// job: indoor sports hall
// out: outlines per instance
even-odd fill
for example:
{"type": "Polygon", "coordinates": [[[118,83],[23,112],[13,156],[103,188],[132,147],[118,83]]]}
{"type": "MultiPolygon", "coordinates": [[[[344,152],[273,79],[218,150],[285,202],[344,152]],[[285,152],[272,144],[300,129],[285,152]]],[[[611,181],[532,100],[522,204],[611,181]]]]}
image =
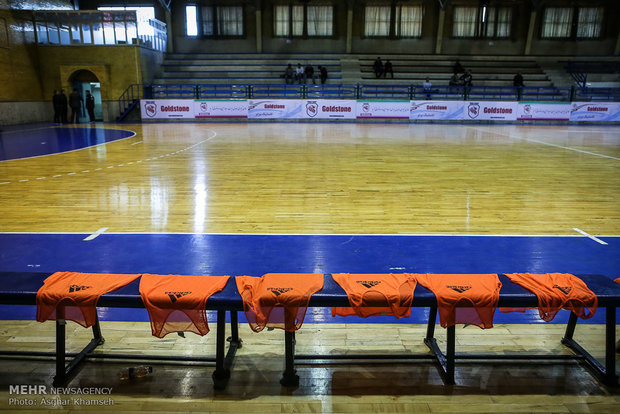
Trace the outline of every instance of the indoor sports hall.
{"type": "MultiPolygon", "coordinates": [[[[617,412],[619,407],[616,348],[620,279],[620,89],[620,33],[609,17],[620,8],[613,2],[511,1],[257,2],[163,1],[113,2],[59,1],[1,2],[0,61],[8,70],[0,101],[0,407],[7,412],[165,412],[280,413],[557,412],[617,412]],[[200,320],[158,336],[142,285],[149,276],[231,277],[201,305],[200,320]],[[59,272],[108,278],[135,276],[99,297],[93,329],[68,316],[72,305],[59,301],[46,318],[38,291],[59,272]],[[422,281],[446,276],[460,295],[488,276],[499,282],[489,322],[469,318],[445,329],[442,296],[422,281]],[[295,329],[289,329],[290,307],[263,299],[251,313],[240,280],[282,273],[292,282],[321,281],[294,317],[295,329]],[[569,274],[594,292],[594,301],[579,309],[576,301],[551,311],[544,322],[542,301],[512,278],[517,275],[569,274]],[[340,279],[352,275],[374,293],[378,277],[393,277],[413,285],[409,295],[368,297],[357,307],[340,279]],[[94,119],[81,107],[76,122],[53,122],[55,89],[84,91],[94,94],[94,119]],[[282,76],[286,62],[299,60],[329,67],[328,83],[288,83],[282,76]],[[574,11],[573,37],[550,36],[567,50],[559,53],[545,34],[545,21],[566,8],[574,11]],[[132,40],[132,21],[138,28],[139,14],[127,6],[153,8],[154,36],[132,40]],[[447,87],[455,60],[475,69],[479,83],[447,87]],[[604,16],[602,32],[592,41],[578,29],[593,8],[604,16]],[[243,37],[207,35],[209,15],[215,31],[233,29],[221,22],[242,16],[243,37]],[[475,36],[460,36],[462,8],[478,9],[477,27],[475,36]],[[378,51],[394,62],[395,78],[375,76],[373,64],[378,51]],[[405,17],[415,20],[420,6],[420,34],[405,36],[405,17]],[[367,317],[333,314],[350,306],[374,310],[367,317]],[[309,25],[314,16],[322,22],[330,15],[334,33],[314,37],[326,24],[309,25]],[[282,324],[257,322],[263,311],[287,319],[282,324]],[[380,23],[370,34],[368,20],[383,21],[387,17],[388,36],[382,38],[380,23]],[[512,86],[514,68],[524,72],[526,87],[512,86]],[[106,13],[124,24],[106,32],[106,13]],[[511,41],[500,35],[509,9],[511,41]],[[34,47],[18,27],[35,28],[34,47]],[[101,17],[103,44],[97,44],[95,21],[101,17]],[[569,60],[587,80],[569,74],[569,60]],[[62,43],[63,21],[67,21],[69,44],[62,43]],[[304,36],[294,36],[298,16],[304,36]],[[587,42],[597,56],[584,57],[587,42]],[[429,72],[434,88],[422,87],[429,72]],[[200,24],[193,35],[190,17],[200,24]],[[112,12],[99,7],[126,7],[112,12]],[[79,18],[90,23],[71,26],[79,18]],[[416,44],[420,51],[402,50],[416,44]]],[[[71,291],[89,289],[90,279],[71,279],[71,291]]],[[[188,288],[165,291],[172,303],[180,302],[188,288]]],[[[572,287],[550,286],[568,295],[572,287]]],[[[270,287],[277,297],[289,292],[270,287]]]]}

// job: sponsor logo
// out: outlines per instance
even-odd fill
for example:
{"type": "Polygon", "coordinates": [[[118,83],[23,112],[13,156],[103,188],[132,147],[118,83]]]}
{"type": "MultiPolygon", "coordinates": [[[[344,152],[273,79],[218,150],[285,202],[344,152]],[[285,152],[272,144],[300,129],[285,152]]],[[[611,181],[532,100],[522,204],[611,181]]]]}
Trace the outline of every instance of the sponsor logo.
{"type": "Polygon", "coordinates": [[[92,288],[92,286],[77,285],[73,284],[74,285],[70,285],[69,289],[69,293],[77,292],[85,290],[92,288]]]}
{"type": "Polygon", "coordinates": [[[356,283],[360,284],[364,286],[369,289],[381,283],[381,281],[357,281],[356,283]]]}
{"type": "Polygon", "coordinates": [[[531,105],[527,104],[528,105],[525,105],[523,109],[524,109],[524,113],[527,114],[531,114],[531,105]]]}
{"type": "Polygon", "coordinates": [[[590,112],[607,112],[608,110],[608,108],[606,107],[595,107],[597,106],[589,107],[591,106],[587,107],[587,111],[590,112]]]}
{"type": "Polygon", "coordinates": [[[306,105],[306,111],[307,115],[311,117],[315,117],[318,113],[318,104],[315,102],[308,102],[306,105]]]}
{"type": "Polygon", "coordinates": [[[472,288],[471,286],[463,285],[449,285],[445,288],[451,289],[459,293],[463,293],[466,291],[471,289],[472,288]]]}
{"type": "Polygon", "coordinates": [[[478,117],[480,108],[479,104],[475,103],[471,103],[468,107],[468,114],[470,118],[474,119],[478,117]]]}
{"type": "Polygon", "coordinates": [[[276,296],[280,296],[280,295],[289,291],[293,289],[291,288],[268,288],[268,290],[272,291],[276,296]]]}
{"type": "Polygon", "coordinates": [[[205,102],[201,102],[200,105],[200,110],[204,112],[208,111],[208,104],[205,102]]]}
{"type": "Polygon", "coordinates": [[[187,106],[182,106],[171,105],[167,106],[161,106],[160,109],[163,112],[189,112],[190,108],[187,106]]]}
{"type": "Polygon", "coordinates": [[[447,106],[437,105],[427,105],[426,108],[426,110],[431,110],[444,111],[448,109],[447,106]]]}
{"type": "Polygon", "coordinates": [[[564,293],[566,295],[568,295],[572,289],[572,287],[568,286],[560,286],[556,284],[556,285],[553,286],[553,288],[557,289],[564,293]]]}
{"type": "Polygon", "coordinates": [[[492,107],[485,107],[483,111],[486,114],[512,114],[513,111],[512,108],[492,107]]]}
{"type": "Polygon", "coordinates": [[[334,106],[322,106],[322,112],[352,112],[352,108],[349,106],[336,106],[332,105],[334,106]]]}
{"type": "Polygon", "coordinates": [[[264,107],[266,109],[284,109],[286,108],[285,105],[281,104],[265,104],[264,107]]]}
{"type": "Polygon", "coordinates": [[[147,116],[150,117],[154,117],[157,113],[157,107],[156,103],[151,101],[147,101],[145,104],[145,111],[147,116]]]}
{"type": "Polygon", "coordinates": [[[191,294],[193,292],[188,291],[182,292],[175,292],[169,291],[171,292],[165,292],[166,295],[168,295],[172,303],[174,303],[179,299],[184,296],[191,294]]]}
{"type": "Polygon", "coordinates": [[[365,112],[369,112],[370,110],[370,104],[368,103],[363,103],[362,106],[362,111],[365,112]]]}

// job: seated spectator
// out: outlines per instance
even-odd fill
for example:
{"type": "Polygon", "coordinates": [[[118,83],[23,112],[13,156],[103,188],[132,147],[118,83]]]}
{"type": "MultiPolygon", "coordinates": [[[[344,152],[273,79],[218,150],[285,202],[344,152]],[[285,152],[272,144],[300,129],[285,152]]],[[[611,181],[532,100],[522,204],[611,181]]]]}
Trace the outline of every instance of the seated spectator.
{"type": "Polygon", "coordinates": [[[391,75],[392,80],[394,78],[392,62],[391,64],[390,60],[388,60],[385,62],[384,69],[384,76],[386,79],[387,75],[388,71],[391,75]]]}
{"type": "Polygon", "coordinates": [[[473,78],[470,71],[468,69],[460,78],[462,84],[468,87],[471,87],[473,78]]]}
{"type": "Polygon", "coordinates": [[[514,76],[513,81],[513,86],[518,87],[523,87],[524,85],[524,79],[520,72],[519,72],[514,76]]]}
{"type": "Polygon", "coordinates": [[[305,83],[305,71],[303,67],[302,67],[300,63],[299,62],[295,70],[295,78],[296,80],[299,84],[304,83],[305,83]]]}
{"type": "Polygon", "coordinates": [[[454,73],[450,79],[449,82],[449,86],[460,86],[461,84],[460,77],[459,79],[458,73],[454,73]]]}
{"type": "Polygon", "coordinates": [[[294,70],[291,65],[290,62],[285,70],[285,76],[284,74],[286,84],[291,84],[293,83],[294,75],[294,70]]]}
{"type": "Polygon", "coordinates": [[[328,76],[326,68],[324,66],[320,66],[318,67],[320,74],[320,76],[321,84],[325,84],[328,76]]]}
{"type": "Polygon", "coordinates": [[[378,57],[375,61],[373,65],[374,73],[375,71],[376,78],[380,78],[384,71],[384,67],[383,62],[382,62],[380,57],[378,57]]]}
{"type": "Polygon", "coordinates": [[[314,69],[313,66],[309,63],[308,63],[305,68],[305,76],[307,81],[309,81],[311,78],[314,85],[315,83],[314,69]]]}

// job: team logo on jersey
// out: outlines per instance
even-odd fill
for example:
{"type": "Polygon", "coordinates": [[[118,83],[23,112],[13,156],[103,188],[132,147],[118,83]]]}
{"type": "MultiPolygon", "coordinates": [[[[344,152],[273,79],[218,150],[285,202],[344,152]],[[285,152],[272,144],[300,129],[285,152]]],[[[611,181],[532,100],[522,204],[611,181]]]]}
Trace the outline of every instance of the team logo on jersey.
{"type": "Polygon", "coordinates": [[[272,291],[276,296],[280,296],[280,295],[289,291],[293,289],[291,288],[268,288],[268,290],[272,291]]]}
{"type": "Polygon", "coordinates": [[[154,117],[157,113],[157,106],[155,102],[147,101],[144,108],[145,108],[146,115],[150,117],[154,117]]]}
{"type": "Polygon", "coordinates": [[[566,295],[568,295],[572,289],[572,287],[568,286],[560,286],[556,284],[552,287],[561,291],[566,295]]]}
{"type": "Polygon", "coordinates": [[[459,293],[463,293],[466,291],[471,289],[471,286],[461,285],[449,285],[445,287],[453,290],[459,293]]]}
{"type": "Polygon", "coordinates": [[[364,286],[369,289],[381,283],[381,281],[357,281],[358,284],[362,284],[364,286]]]}
{"type": "Polygon", "coordinates": [[[471,103],[468,107],[468,114],[470,118],[474,119],[478,117],[480,108],[479,104],[475,103],[471,103]]]}
{"type": "Polygon", "coordinates": [[[174,303],[179,299],[184,296],[191,294],[193,292],[188,291],[182,292],[174,292],[170,291],[172,292],[165,292],[166,295],[168,295],[172,303],[174,303]]]}
{"type": "Polygon", "coordinates": [[[74,285],[70,285],[69,289],[69,293],[71,293],[80,291],[92,288],[92,286],[77,285],[73,284],[74,285]]]}
{"type": "Polygon", "coordinates": [[[315,117],[318,113],[318,104],[315,102],[311,101],[306,104],[306,111],[307,115],[311,117],[315,117]]]}

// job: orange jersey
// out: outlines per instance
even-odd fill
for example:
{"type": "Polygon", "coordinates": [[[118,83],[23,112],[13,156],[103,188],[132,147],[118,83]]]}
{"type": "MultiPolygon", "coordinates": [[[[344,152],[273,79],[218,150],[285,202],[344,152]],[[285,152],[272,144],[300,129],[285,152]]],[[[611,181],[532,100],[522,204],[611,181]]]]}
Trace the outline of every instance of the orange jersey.
{"type": "Polygon", "coordinates": [[[302,274],[270,273],[264,275],[260,278],[245,276],[236,276],[237,289],[242,296],[245,313],[252,331],[259,332],[266,327],[279,328],[291,332],[301,328],[308,304],[312,295],[323,287],[323,274],[302,274]]]}
{"type": "Polygon", "coordinates": [[[618,278],[613,281],[620,284],[620,278],[618,278]]]}
{"type": "Polygon", "coordinates": [[[172,332],[191,332],[201,335],[206,335],[209,331],[206,309],[206,302],[211,295],[222,290],[228,281],[229,276],[191,276],[169,275],[154,275],[146,274],[141,277],[140,286],[140,294],[149,315],[153,336],[161,338],[172,332]]]}
{"type": "MultiPolygon", "coordinates": [[[[581,279],[571,274],[555,273],[539,274],[521,273],[505,274],[511,281],[520,285],[538,296],[539,307],[538,308],[541,319],[547,322],[552,321],[557,313],[562,309],[567,309],[572,311],[578,316],[583,319],[591,318],[596,312],[598,301],[596,296],[581,279]]],[[[525,308],[502,308],[501,312],[518,311],[523,311],[525,308]]]]}
{"type": "Polygon", "coordinates": [[[407,274],[332,274],[333,279],[344,289],[347,294],[351,307],[332,307],[332,316],[359,316],[363,317],[383,315],[392,315],[398,318],[409,317],[415,288],[417,284],[415,279],[407,274]]]}
{"type": "Polygon", "coordinates": [[[493,327],[493,318],[499,299],[499,292],[502,286],[496,274],[418,274],[414,275],[419,283],[434,293],[436,297],[441,326],[445,328],[460,323],[473,324],[485,329],[493,327]]]}
{"type": "Polygon", "coordinates": [[[96,306],[100,296],[111,291],[121,288],[139,277],[139,274],[102,274],[67,272],[57,272],[48,277],[37,293],[36,299],[37,307],[37,321],[41,322],[60,319],[71,320],[85,327],[93,326],[97,320],[96,306]]]}

